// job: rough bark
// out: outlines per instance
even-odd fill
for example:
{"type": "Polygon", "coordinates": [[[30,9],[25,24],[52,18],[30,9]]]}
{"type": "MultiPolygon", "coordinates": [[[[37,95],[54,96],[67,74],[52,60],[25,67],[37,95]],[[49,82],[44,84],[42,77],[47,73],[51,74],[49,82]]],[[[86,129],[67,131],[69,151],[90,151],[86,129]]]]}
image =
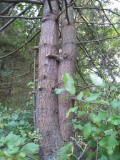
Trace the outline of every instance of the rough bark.
{"type": "Polygon", "coordinates": [[[58,15],[58,1],[56,0],[49,1],[51,2],[52,9],[52,12],[50,12],[50,8],[47,0],[45,0],[44,4],[43,15],[41,30],[41,35],[39,47],[39,66],[38,85],[37,94],[36,115],[36,128],[39,128],[40,134],[42,135],[42,139],[40,143],[41,147],[41,153],[43,153],[43,159],[53,159],[52,155],[58,148],[61,144],[62,143],[62,139],[60,133],[58,119],[58,103],[57,96],[54,92],[54,87],[55,85],[58,81],[58,62],[53,58],[49,58],[47,55],[53,54],[56,55],[58,54],[58,23],[56,19],[58,15]]]}
{"type": "MultiPolygon", "coordinates": [[[[60,62],[58,72],[58,82],[60,82],[64,79],[63,78],[64,73],[68,73],[72,75],[74,75],[75,69],[75,64],[77,52],[76,41],[76,35],[74,23],[73,12],[73,6],[72,6],[68,8],[66,13],[65,12],[62,16],[62,24],[61,28],[62,40],[62,51],[63,57],[65,54],[66,58],[62,61],[60,62]],[[67,12],[67,15],[66,14],[67,12]]],[[[72,114],[67,120],[66,118],[66,114],[69,108],[74,106],[72,105],[74,105],[72,100],[69,98],[65,100],[62,103],[61,98],[62,98],[68,95],[68,93],[66,92],[62,92],[58,97],[59,116],[60,131],[61,131],[62,138],[64,141],[68,141],[72,135],[73,134],[72,130],[73,130],[71,125],[65,125],[70,122],[71,122],[72,116],[72,114]]],[[[64,84],[62,83],[60,83],[59,88],[64,88],[64,84]]],[[[63,7],[65,7],[65,1],[63,0],[63,7]]],[[[67,0],[68,5],[71,1],[72,0],[67,0]]]]}

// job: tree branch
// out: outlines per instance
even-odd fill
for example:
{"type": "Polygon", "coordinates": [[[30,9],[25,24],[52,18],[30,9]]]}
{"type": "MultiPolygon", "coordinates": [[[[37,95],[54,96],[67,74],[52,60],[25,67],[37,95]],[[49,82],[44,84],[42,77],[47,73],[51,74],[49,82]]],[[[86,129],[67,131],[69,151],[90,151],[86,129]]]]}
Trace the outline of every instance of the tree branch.
{"type": "Polygon", "coordinates": [[[120,14],[113,11],[109,9],[102,8],[92,7],[74,7],[74,9],[91,9],[100,10],[104,11],[102,10],[110,12],[117,15],[118,16],[120,16],[120,14]]]}
{"type": "Polygon", "coordinates": [[[111,22],[107,15],[106,14],[100,1],[98,0],[97,1],[99,2],[100,6],[102,9],[102,11],[104,14],[109,23],[111,24],[113,28],[116,32],[119,36],[120,35],[116,28],[115,27],[111,22]]]}
{"type": "Polygon", "coordinates": [[[50,9],[50,12],[52,12],[52,6],[50,0],[48,0],[48,4],[50,9]]]}
{"type": "Polygon", "coordinates": [[[77,9],[77,10],[83,21],[84,21],[88,28],[93,38],[95,38],[93,30],[91,27],[92,26],[89,26],[85,18],[82,14],[81,10],[77,9]]]}
{"type": "MultiPolygon", "coordinates": [[[[111,23],[102,23],[91,22],[87,22],[88,25],[89,24],[102,25],[111,25],[111,23]]],[[[76,21],[78,22],[74,22],[76,23],[87,23],[85,21],[76,21]]],[[[117,23],[112,23],[114,25],[119,25],[120,23],[119,22],[117,23]]]]}
{"type": "Polygon", "coordinates": [[[119,36],[105,38],[97,40],[91,40],[87,41],[77,42],[77,44],[81,44],[88,43],[96,42],[108,40],[119,38],[120,36],[118,35],[119,36]]]}
{"type": "Polygon", "coordinates": [[[74,148],[76,155],[77,159],[78,158],[80,157],[79,149],[77,145],[75,140],[71,137],[71,138],[74,148]]]}
{"type": "Polygon", "coordinates": [[[13,18],[24,19],[34,20],[35,19],[41,19],[42,17],[43,16],[33,17],[20,16],[0,16],[0,18],[4,18],[9,19],[13,18]]]}
{"type": "Polygon", "coordinates": [[[43,1],[35,0],[0,0],[0,2],[11,3],[18,3],[22,2],[27,3],[36,4],[43,5],[43,1]]]}
{"type": "MultiPolygon", "coordinates": [[[[1,32],[14,21],[17,19],[15,18],[12,19],[6,23],[3,27],[0,28],[0,32],[1,32]]],[[[18,16],[19,16],[25,13],[26,11],[32,7],[32,4],[30,4],[30,5],[17,15],[18,16]]]]}
{"type": "Polygon", "coordinates": [[[1,11],[0,15],[4,15],[5,14],[9,11],[11,7],[15,6],[15,4],[10,4],[10,6],[5,8],[3,11],[1,11]]]}
{"type": "Polygon", "coordinates": [[[66,15],[66,17],[69,25],[69,20],[68,13],[67,2],[68,1],[64,0],[65,2],[66,15]]]}
{"type": "Polygon", "coordinates": [[[73,138],[71,138],[73,143],[74,148],[76,155],[77,160],[81,160],[81,159],[83,156],[86,150],[87,146],[88,145],[83,142],[80,143],[83,145],[84,145],[84,149],[82,149],[82,152],[80,156],[78,145],[81,149],[82,148],[80,144],[79,146],[73,138]]]}
{"type": "Polygon", "coordinates": [[[37,32],[36,32],[34,36],[30,38],[32,39],[29,40],[18,48],[14,51],[9,53],[8,54],[1,57],[0,58],[1,59],[9,56],[17,52],[18,51],[27,44],[31,41],[40,33],[41,29],[37,32]]]}
{"type": "Polygon", "coordinates": [[[38,160],[33,157],[29,155],[27,155],[25,156],[33,160],[38,160]]]}
{"type": "MultiPolygon", "coordinates": [[[[59,14],[57,18],[58,19],[66,10],[66,8],[62,10],[59,14]]],[[[68,5],[67,4],[67,8],[71,7],[75,2],[77,0],[75,0],[68,5]]]]}

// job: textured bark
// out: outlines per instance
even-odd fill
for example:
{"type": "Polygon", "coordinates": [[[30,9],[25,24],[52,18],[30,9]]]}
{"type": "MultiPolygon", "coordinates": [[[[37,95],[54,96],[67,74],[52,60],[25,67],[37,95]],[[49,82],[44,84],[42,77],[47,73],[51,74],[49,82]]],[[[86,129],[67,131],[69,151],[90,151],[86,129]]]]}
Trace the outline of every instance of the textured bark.
{"type": "MultiPolygon", "coordinates": [[[[58,82],[62,81],[64,73],[68,73],[72,75],[74,75],[75,69],[75,64],[77,52],[76,41],[76,35],[74,23],[73,14],[73,6],[72,6],[67,9],[68,14],[67,16],[65,12],[62,16],[62,27],[61,25],[62,31],[62,51],[63,57],[65,54],[66,58],[62,61],[60,62],[58,72],[58,82]]],[[[62,138],[64,141],[68,141],[72,135],[73,134],[72,130],[73,130],[71,125],[67,125],[65,124],[71,122],[72,116],[72,115],[67,119],[65,118],[67,113],[68,109],[74,105],[72,100],[69,98],[65,100],[62,103],[61,98],[62,98],[68,95],[68,93],[66,92],[62,92],[58,97],[59,116],[60,131],[61,131],[62,138]]],[[[64,84],[62,83],[60,83],[59,88],[64,88],[64,84]]],[[[68,4],[72,1],[71,0],[67,0],[68,4]]],[[[64,1],[64,0],[63,1],[63,6],[65,6],[64,1]]]]}
{"type": "Polygon", "coordinates": [[[37,94],[36,115],[36,128],[39,128],[40,132],[41,135],[42,133],[42,139],[40,144],[41,146],[41,153],[43,153],[44,157],[44,159],[53,159],[52,155],[58,148],[61,144],[62,143],[62,139],[60,133],[58,119],[58,103],[57,96],[54,92],[54,87],[55,85],[58,81],[58,62],[53,58],[49,58],[47,55],[53,54],[56,55],[58,54],[58,23],[56,19],[58,15],[58,1],[56,0],[52,0],[51,2],[52,8],[52,12],[50,12],[50,9],[47,0],[45,0],[44,5],[43,13],[43,17],[41,29],[41,35],[39,47],[39,66],[38,85],[37,94]]]}

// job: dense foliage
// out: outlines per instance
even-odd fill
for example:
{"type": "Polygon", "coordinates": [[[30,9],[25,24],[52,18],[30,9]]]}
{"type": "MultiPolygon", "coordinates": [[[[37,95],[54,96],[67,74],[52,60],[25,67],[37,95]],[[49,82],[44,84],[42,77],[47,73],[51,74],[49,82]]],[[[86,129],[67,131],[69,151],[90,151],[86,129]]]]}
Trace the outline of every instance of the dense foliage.
{"type": "Polygon", "coordinates": [[[119,83],[112,83],[108,81],[105,82],[102,78],[97,75],[91,72],[90,77],[91,81],[93,85],[88,89],[90,90],[82,91],[76,95],[75,87],[74,85],[74,81],[71,75],[67,74],[65,74],[63,79],[64,79],[65,88],[63,90],[61,89],[55,89],[55,93],[59,94],[65,90],[67,90],[70,94],[69,96],[75,100],[75,106],[71,107],[68,112],[66,116],[67,119],[72,111],[73,113],[74,111],[75,115],[74,118],[71,123],[73,124],[75,136],[72,140],[74,144],[70,143],[69,143],[61,148],[59,152],[60,159],[63,160],[71,160],[80,158],[80,157],[87,160],[95,159],[104,160],[119,160],[120,156],[120,152],[119,147],[120,143],[119,138],[120,140],[120,113],[119,109],[120,105],[119,96],[119,83]],[[78,149],[78,153],[77,154],[76,148],[78,149]]]}
{"type": "MultiPolygon", "coordinates": [[[[1,127],[0,134],[0,159],[3,160],[13,160],[20,159],[18,160],[31,159],[27,157],[30,157],[31,155],[34,157],[38,158],[40,157],[36,156],[33,155],[39,151],[39,145],[37,144],[35,144],[41,137],[38,136],[38,131],[34,131],[33,118],[31,111],[27,109],[26,111],[24,108],[23,112],[20,108],[17,108],[16,111],[13,107],[9,106],[3,107],[0,103],[0,129],[1,127]]],[[[26,105],[30,107],[31,106],[31,102],[29,101],[26,105]]]]}

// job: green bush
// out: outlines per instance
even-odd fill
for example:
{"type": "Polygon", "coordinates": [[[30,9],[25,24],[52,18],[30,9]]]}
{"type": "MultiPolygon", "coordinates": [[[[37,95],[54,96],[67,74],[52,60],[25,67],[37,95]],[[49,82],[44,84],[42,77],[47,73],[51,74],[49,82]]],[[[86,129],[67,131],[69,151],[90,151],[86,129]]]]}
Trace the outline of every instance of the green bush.
{"type": "MultiPolygon", "coordinates": [[[[36,158],[37,159],[40,157],[36,156],[33,155],[39,151],[39,145],[35,143],[42,137],[40,135],[39,137],[38,130],[34,132],[33,118],[30,110],[26,110],[22,111],[19,107],[16,111],[14,108],[10,107],[3,107],[0,103],[0,159],[3,160],[28,160],[31,158],[27,158],[31,156],[36,158]]],[[[26,105],[30,105],[28,103],[28,101],[26,105]]]]}
{"type": "Polygon", "coordinates": [[[120,106],[120,102],[119,98],[118,89],[119,84],[115,83],[111,84],[112,83],[108,82],[105,83],[103,79],[97,75],[95,74],[90,74],[91,83],[93,83],[91,88],[87,91],[82,91],[78,94],[76,96],[76,91],[74,83],[72,76],[67,73],[66,73],[63,78],[65,86],[64,90],[60,89],[55,89],[56,94],[59,94],[65,90],[66,90],[70,93],[71,99],[72,97],[75,101],[75,106],[69,109],[67,114],[66,117],[67,118],[69,117],[71,112],[74,112],[76,116],[75,117],[72,121],[71,123],[73,124],[73,129],[75,133],[74,141],[75,145],[70,143],[71,145],[68,145],[69,143],[64,146],[60,149],[59,154],[60,160],[72,160],[79,159],[80,157],[81,156],[86,160],[92,160],[96,159],[101,160],[120,160],[120,151],[119,147],[120,143],[120,109],[119,111],[120,106]],[[75,147],[79,150],[79,158],[78,157],[76,151],[75,152],[75,147]],[[64,155],[62,159],[61,157],[62,153],[64,155]]]}

